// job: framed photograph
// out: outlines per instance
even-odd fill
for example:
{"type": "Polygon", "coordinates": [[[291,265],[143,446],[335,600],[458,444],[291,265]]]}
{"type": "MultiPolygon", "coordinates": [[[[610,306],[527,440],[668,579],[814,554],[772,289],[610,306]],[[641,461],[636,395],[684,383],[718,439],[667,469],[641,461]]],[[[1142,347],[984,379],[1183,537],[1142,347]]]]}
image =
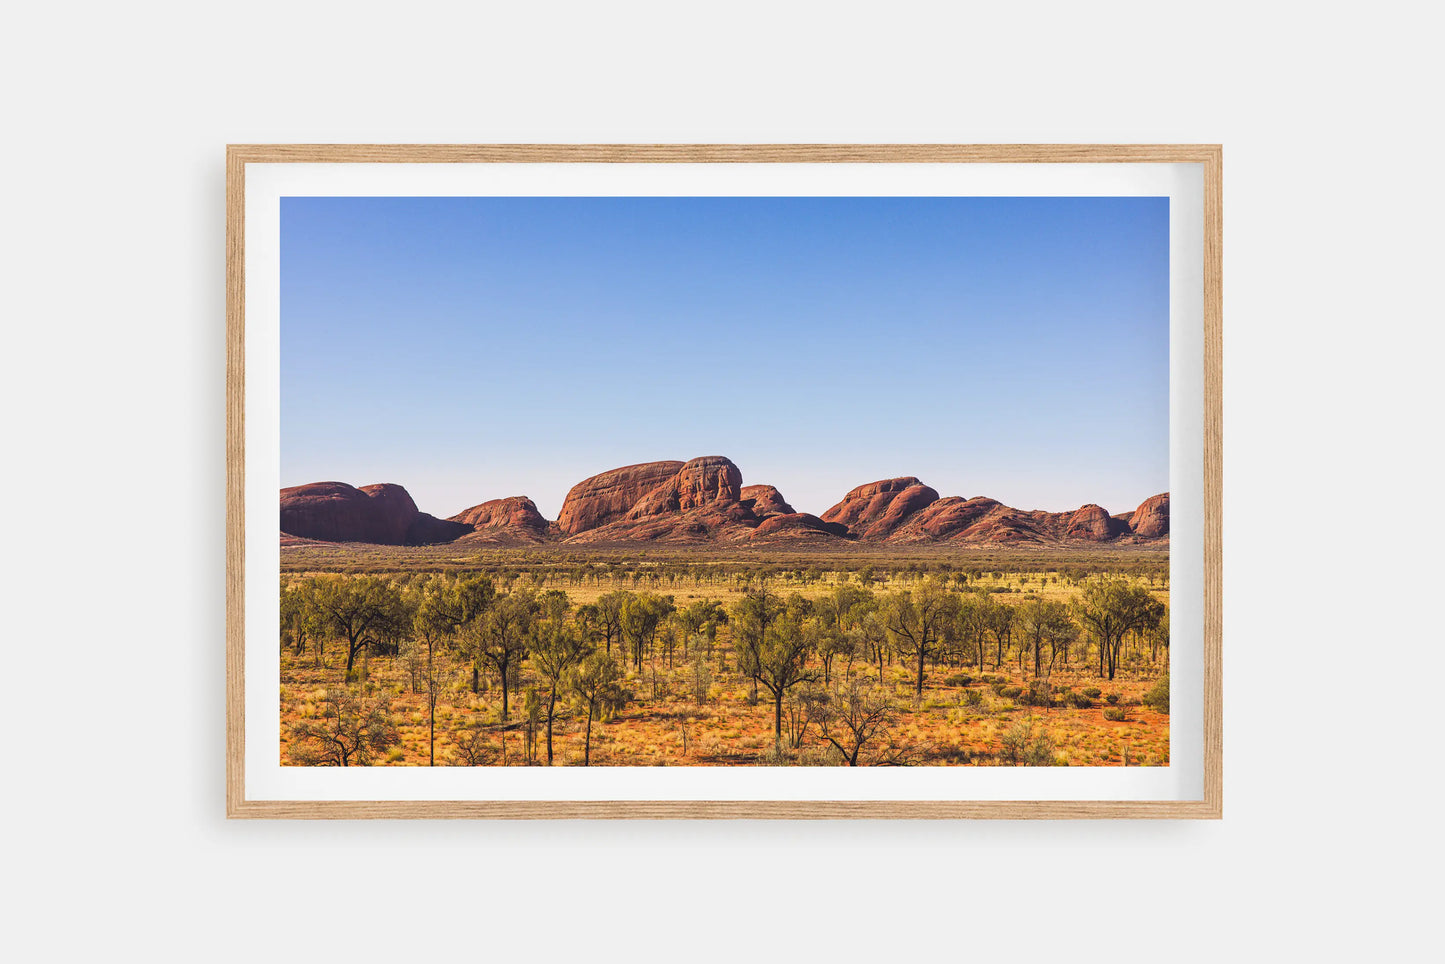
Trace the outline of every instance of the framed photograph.
{"type": "Polygon", "coordinates": [[[227,808],[229,817],[734,818],[1219,818],[1222,812],[1221,575],[1221,147],[1199,145],[233,145],[227,152],[227,808]]]}

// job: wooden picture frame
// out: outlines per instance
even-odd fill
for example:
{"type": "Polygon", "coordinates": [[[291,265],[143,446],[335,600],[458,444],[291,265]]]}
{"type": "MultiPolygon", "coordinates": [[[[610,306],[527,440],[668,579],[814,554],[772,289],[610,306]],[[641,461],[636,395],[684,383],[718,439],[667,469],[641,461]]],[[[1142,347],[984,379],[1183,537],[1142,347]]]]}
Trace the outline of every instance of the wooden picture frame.
{"type": "Polygon", "coordinates": [[[630,818],[820,819],[837,818],[989,818],[1020,819],[1119,818],[1218,818],[1222,816],[1221,501],[1222,497],[1222,148],[1214,145],[291,145],[230,145],[227,150],[227,356],[227,611],[226,616],[227,816],[241,818],[630,818]],[[254,165],[497,164],[782,164],[1199,165],[1203,187],[1202,290],[1203,477],[1202,582],[1202,794],[1198,799],[1128,800],[376,800],[289,800],[248,798],[246,774],[246,380],[246,194],[248,168],[254,165]]]}

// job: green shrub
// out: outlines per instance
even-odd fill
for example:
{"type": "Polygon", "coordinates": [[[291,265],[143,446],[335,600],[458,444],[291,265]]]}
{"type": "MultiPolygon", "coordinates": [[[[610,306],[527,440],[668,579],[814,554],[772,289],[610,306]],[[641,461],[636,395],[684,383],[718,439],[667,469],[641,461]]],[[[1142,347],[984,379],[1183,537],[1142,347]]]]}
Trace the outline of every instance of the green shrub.
{"type": "Polygon", "coordinates": [[[1105,698],[1107,703],[1112,706],[1117,705],[1120,701],[1120,694],[1116,692],[1111,692],[1105,698]]]}
{"type": "Polygon", "coordinates": [[[1029,685],[1027,689],[1022,691],[1018,701],[1024,705],[1038,707],[1052,707],[1054,703],[1051,686],[1046,682],[1036,681],[1029,685]]]}
{"type": "Polygon", "coordinates": [[[1124,722],[1127,718],[1127,713],[1125,709],[1121,707],[1110,707],[1103,710],[1103,717],[1107,720],[1115,722],[1124,722]]]}
{"type": "Polygon", "coordinates": [[[1167,674],[1153,686],[1143,697],[1143,703],[1151,707],[1157,712],[1168,715],[1170,711],[1170,682],[1167,674]]]}
{"type": "Polygon", "coordinates": [[[1087,687],[1082,690],[1083,694],[1091,699],[1097,699],[1101,697],[1102,693],[1101,689],[1097,687],[1087,687]]]}
{"type": "Polygon", "coordinates": [[[1023,688],[1019,686],[1003,686],[996,692],[1001,696],[1010,699],[1018,699],[1023,692],[1023,688]]]}
{"type": "Polygon", "coordinates": [[[1093,707],[1094,704],[1092,699],[1082,693],[1069,693],[1066,697],[1067,702],[1073,707],[1081,709],[1087,709],[1093,707]]]}
{"type": "Polygon", "coordinates": [[[977,707],[982,705],[983,701],[983,694],[977,690],[967,690],[963,695],[965,705],[972,707],[977,707]]]}
{"type": "Polygon", "coordinates": [[[1000,696],[1004,695],[1003,692],[1007,685],[1002,681],[996,680],[990,683],[990,688],[995,695],[1000,696]]]}
{"type": "Polygon", "coordinates": [[[963,674],[953,674],[946,677],[943,682],[946,686],[964,687],[968,686],[973,680],[969,675],[963,674]]]}
{"type": "Polygon", "coordinates": [[[1001,737],[1001,748],[999,756],[1005,764],[1017,766],[1053,766],[1056,762],[1054,754],[1055,746],[1050,734],[1045,730],[1035,728],[1031,722],[1018,722],[1001,737]]]}

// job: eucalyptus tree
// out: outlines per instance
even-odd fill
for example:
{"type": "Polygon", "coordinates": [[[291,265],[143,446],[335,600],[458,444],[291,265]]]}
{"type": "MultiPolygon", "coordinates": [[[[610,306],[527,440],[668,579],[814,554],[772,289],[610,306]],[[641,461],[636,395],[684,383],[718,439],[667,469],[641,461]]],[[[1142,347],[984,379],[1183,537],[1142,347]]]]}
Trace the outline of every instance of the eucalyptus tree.
{"type": "Polygon", "coordinates": [[[346,680],[352,680],[356,656],[380,640],[399,634],[409,616],[400,590],[390,581],[374,576],[331,576],[320,578],[316,583],[315,604],[330,627],[347,641],[346,680]]]}
{"type": "Polygon", "coordinates": [[[773,699],[775,722],[775,745],[782,741],[783,699],[794,686],[818,680],[818,674],[807,665],[816,637],[805,620],[794,610],[784,609],[777,617],[769,622],[765,631],[748,638],[738,652],[740,670],[768,690],[773,699]]]}
{"type": "Polygon", "coordinates": [[[948,637],[949,625],[956,617],[958,601],[957,595],[946,590],[936,579],[928,578],[912,590],[901,590],[890,597],[887,607],[887,627],[893,644],[903,656],[908,656],[916,661],[916,694],[922,696],[926,660],[937,655],[948,637]]]}
{"type": "Polygon", "coordinates": [[[540,606],[535,595],[528,590],[516,590],[498,597],[484,615],[473,621],[468,628],[468,634],[477,660],[495,671],[501,684],[502,696],[502,722],[509,720],[509,692],[515,677],[515,668],[526,656],[528,639],[540,606]]]}
{"type": "Polygon", "coordinates": [[[1018,608],[1017,622],[1024,643],[1032,655],[1034,677],[1042,676],[1042,653],[1045,646],[1049,648],[1051,668],[1058,649],[1070,642],[1078,635],[1079,630],[1070,615],[1067,604],[1057,601],[1047,600],[1039,596],[1032,596],[1018,608]]]}
{"type": "Polygon", "coordinates": [[[1160,622],[1166,608],[1145,589],[1123,578],[1106,578],[1089,584],[1075,603],[1074,611],[1080,621],[1097,642],[1099,651],[1099,676],[1114,680],[1120,649],[1127,634],[1134,631],[1146,631],[1160,622]]]}
{"type": "Polygon", "coordinates": [[[630,595],[627,591],[615,590],[599,597],[595,604],[597,625],[604,638],[606,653],[610,654],[614,641],[621,645],[623,637],[622,622],[622,610],[630,595]]]}
{"type": "Polygon", "coordinates": [[[316,585],[314,580],[306,579],[291,585],[282,587],[280,595],[280,624],[283,642],[288,640],[296,657],[304,655],[309,641],[315,641],[316,663],[320,667],[324,651],[324,643],[327,620],[317,603],[316,585]]]}
{"type": "Polygon", "coordinates": [[[575,626],[569,624],[562,618],[553,615],[538,622],[530,654],[530,663],[546,683],[547,691],[543,710],[546,720],[546,751],[547,765],[552,766],[554,761],[553,744],[554,723],[559,693],[565,688],[567,675],[589,653],[589,647],[575,626]]]}
{"type": "Polygon", "coordinates": [[[584,740],[584,766],[590,766],[590,739],[593,721],[598,715],[615,712],[623,707],[627,700],[627,693],[621,684],[622,674],[617,662],[608,654],[593,651],[570,671],[567,677],[568,687],[585,710],[587,719],[584,740]]]}

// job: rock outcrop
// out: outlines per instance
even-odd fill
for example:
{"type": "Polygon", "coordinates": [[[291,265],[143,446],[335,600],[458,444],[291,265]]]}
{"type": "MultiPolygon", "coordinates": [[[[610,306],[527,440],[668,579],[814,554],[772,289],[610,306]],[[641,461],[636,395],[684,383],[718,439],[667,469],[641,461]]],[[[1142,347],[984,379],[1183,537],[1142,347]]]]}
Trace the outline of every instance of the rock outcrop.
{"type": "Polygon", "coordinates": [[[532,500],[525,495],[486,501],[449,518],[448,522],[467,527],[460,538],[469,542],[507,543],[534,543],[544,541],[550,525],[540,513],[532,500]]]}
{"type": "Polygon", "coordinates": [[[861,539],[882,540],[902,526],[909,516],[940,499],[937,491],[923,484],[916,477],[899,477],[858,486],[849,492],[842,501],[822,514],[822,521],[842,524],[851,535],[861,539]]]}
{"type": "Polygon", "coordinates": [[[751,485],[742,487],[740,498],[760,520],[772,516],[794,514],[796,510],[784,499],[778,489],[771,485],[751,485]]]}
{"type": "Polygon", "coordinates": [[[811,541],[835,541],[849,535],[846,527],[838,523],[829,523],[816,516],[806,513],[773,514],[763,520],[748,536],[751,541],[789,542],[804,539],[811,541]]]}
{"type": "Polygon", "coordinates": [[[598,474],[574,485],[566,497],[557,519],[557,527],[562,536],[570,536],[603,526],[627,515],[641,498],[673,478],[686,463],[678,461],[661,461],[627,466],[598,474]]]}
{"type": "Polygon", "coordinates": [[[796,511],[772,485],[743,486],[739,467],[722,456],[705,456],[686,461],[660,461],[627,466],[596,475],[572,487],[555,524],[549,524],[529,498],[519,496],[483,502],[445,520],[419,512],[405,488],[390,483],[356,488],[340,482],[321,482],[281,490],[281,539],[286,546],[314,542],[364,542],[388,545],[419,545],[465,541],[506,545],[535,544],[551,540],[592,545],[642,543],[784,543],[792,541],[911,545],[938,543],[1007,545],[1167,543],[1169,532],[1169,493],[1152,496],[1132,511],[1112,516],[1098,504],[1087,504],[1071,512],[1022,511],[985,497],[939,497],[938,492],[910,475],[857,486],[820,517],[796,511]]]}
{"type": "Polygon", "coordinates": [[[683,464],[675,475],[640,498],[628,512],[626,518],[634,521],[665,514],[740,502],[742,479],[739,469],[728,459],[716,456],[707,456],[693,459],[683,464]]]}
{"type": "Polygon", "coordinates": [[[1127,525],[1122,525],[1112,518],[1102,507],[1095,504],[1088,504],[1073,512],[1063,534],[1063,538],[1099,542],[1108,541],[1128,530],[1127,525]]]}
{"type": "Polygon", "coordinates": [[[419,511],[403,486],[389,483],[369,485],[358,488],[339,482],[321,482],[281,489],[280,494],[280,532],[302,539],[335,542],[360,542],[385,545],[415,545],[450,541],[465,531],[419,511]]]}
{"type": "Polygon", "coordinates": [[[1130,529],[1138,536],[1144,538],[1157,538],[1169,535],[1170,521],[1170,495],[1166,492],[1151,497],[1143,502],[1131,516],[1128,521],[1130,529]]]}

